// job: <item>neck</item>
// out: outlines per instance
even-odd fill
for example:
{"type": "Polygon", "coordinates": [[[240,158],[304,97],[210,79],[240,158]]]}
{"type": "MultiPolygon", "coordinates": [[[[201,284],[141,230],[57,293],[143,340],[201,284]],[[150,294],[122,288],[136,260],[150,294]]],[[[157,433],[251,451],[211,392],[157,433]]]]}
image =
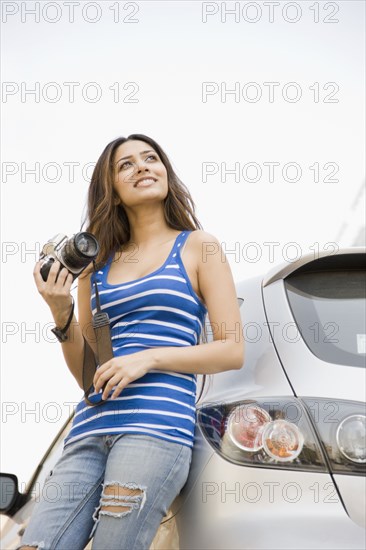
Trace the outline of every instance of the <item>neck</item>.
{"type": "Polygon", "coordinates": [[[163,205],[161,203],[158,207],[155,205],[144,205],[144,208],[129,210],[126,209],[130,225],[130,234],[131,232],[130,242],[132,242],[139,246],[149,245],[157,242],[161,242],[166,237],[175,232],[175,230],[169,227],[165,221],[163,205]]]}

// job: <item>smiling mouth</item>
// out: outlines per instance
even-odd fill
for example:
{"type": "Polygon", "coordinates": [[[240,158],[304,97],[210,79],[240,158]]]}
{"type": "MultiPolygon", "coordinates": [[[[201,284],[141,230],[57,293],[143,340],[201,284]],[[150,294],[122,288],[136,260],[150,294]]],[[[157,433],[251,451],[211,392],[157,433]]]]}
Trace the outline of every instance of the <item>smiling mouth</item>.
{"type": "Polygon", "coordinates": [[[149,178],[144,178],[137,181],[134,185],[134,187],[147,187],[151,185],[157,181],[155,178],[147,177],[149,178]]]}

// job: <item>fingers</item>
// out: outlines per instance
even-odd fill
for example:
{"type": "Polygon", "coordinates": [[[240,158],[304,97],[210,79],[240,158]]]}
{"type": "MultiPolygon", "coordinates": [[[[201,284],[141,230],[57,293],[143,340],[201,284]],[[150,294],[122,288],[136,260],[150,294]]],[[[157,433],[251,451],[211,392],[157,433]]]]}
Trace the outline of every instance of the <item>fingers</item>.
{"type": "Polygon", "coordinates": [[[122,391],[121,382],[122,384],[121,376],[117,374],[111,378],[108,382],[103,390],[102,397],[103,400],[107,399],[109,394],[113,388],[117,383],[119,388],[115,390],[116,395],[117,395],[122,391]]]}
{"type": "MultiPolygon", "coordinates": [[[[96,394],[97,393],[103,388],[103,399],[105,399],[113,385],[111,387],[111,381],[114,374],[114,370],[113,372],[110,368],[102,374],[95,375],[93,384],[95,389],[96,394]],[[107,391],[107,387],[109,388],[107,391]]],[[[99,370],[99,368],[98,367],[97,374],[99,370]]]]}
{"type": "MultiPolygon", "coordinates": [[[[109,379],[115,374],[115,370],[109,369],[103,373],[96,376],[95,377],[96,382],[94,383],[95,391],[98,392],[103,388],[105,384],[109,384],[110,388],[114,386],[110,386],[109,381],[109,379]]],[[[98,368],[97,372],[97,374],[99,370],[98,368]]]]}
{"type": "Polygon", "coordinates": [[[125,386],[126,387],[131,380],[126,374],[122,372],[121,367],[115,364],[114,359],[111,359],[98,368],[94,376],[93,383],[96,394],[103,388],[102,399],[107,399],[109,394],[113,388],[117,385],[111,398],[117,397],[125,386]]]}
{"type": "Polygon", "coordinates": [[[96,391],[99,391],[104,384],[112,374],[112,370],[109,375],[110,376],[106,375],[104,378],[103,376],[112,366],[111,360],[110,360],[105,363],[99,366],[94,376],[93,380],[93,384],[96,391]]]}
{"type": "Polygon", "coordinates": [[[70,307],[71,292],[70,292],[73,281],[73,275],[57,260],[52,263],[48,273],[47,280],[44,282],[41,272],[43,262],[40,260],[35,265],[33,272],[34,279],[39,293],[53,311],[59,312],[70,307]]]}
{"type": "Polygon", "coordinates": [[[46,288],[46,287],[51,288],[55,287],[59,289],[63,288],[70,289],[73,282],[73,275],[63,266],[60,270],[61,265],[59,261],[57,260],[53,262],[49,270],[48,276],[45,282],[41,274],[42,261],[40,259],[35,265],[33,272],[34,279],[39,290],[46,288]]]}
{"type": "Polygon", "coordinates": [[[44,287],[45,283],[40,272],[42,262],[39,260],[35,265],[33,272],[33,274],[38,290],[42,289],[44,287]]]}
{"type": "Polygon", "coordinates": [[[122,375],[122,379],[120,373],[118,373],[110,379],[104,388],[102,395],[102,399],[106,400],[110,392],[115,388],[112,395],[111,394],[111,399],[115,399],[130,382],[130,378],[122,375]]]}
{"type": "Polygon", "coordinates": [[[123,379],[118,383],[116,388],[111,396],[111,399],[114,399],[119,396],[121,392],[128,384],[128,382],[124,379],[123,379]]]}
{"type": "MultiPolygon", "coordinates": [[[[72,275],[67,269],[63,267],[59,272],[57,278],[55,285],[61,288],[68,284],[71,286],[73,280],[73,276],[72,275]],[[71,279],[71,284],[70,282],[71,279]]],[[[60,263],[58,262],[57,261],[58,265],[59,263],[58,268],[60,267],[60,263]]]]}
{"type": "Polygon", "coordinates": [[[73,277],[73,276],[69,271],[65,279],[64,286],[65,291],[69,293],[74,280],[73,277]]]}
{"type": "Polygon", "coordinates": [[[68,271],[64,268],[60,269],[61,263],[57,260],[52,264],[48,274],[47,283],[49,283],[51,287],[52,286],[56,285],[60,286],[60,277],[62,281],[62,275],[61,275],[63,271],[68,271]]]}

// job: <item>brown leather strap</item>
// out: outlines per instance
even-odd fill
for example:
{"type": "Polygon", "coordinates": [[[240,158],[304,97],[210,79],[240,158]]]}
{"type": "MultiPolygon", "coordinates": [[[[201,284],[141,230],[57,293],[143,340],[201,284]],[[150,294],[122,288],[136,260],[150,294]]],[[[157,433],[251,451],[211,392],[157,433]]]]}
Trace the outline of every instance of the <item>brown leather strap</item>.
{"type": "Polygon", "coordinates": [[[83,369],[82,376],[84,393],[84,397],[86,401],[89,405],[95,404],[89,401],[88,396],[93,386],[93,380],[94,376],[97,366],[97,362],[96,357],[91,347],[87,341],[84,336],[84,346],[83,369]]]}
{"type": "MultiPolygon", "coordinates": [[[[93,379],[98,365],[102,365],[114,357],[113,352],[110,331],[110,325],[108,313],[102,311],[100,303],[98,287],[95,279],[94,281],[96,297],[96,307],[97,311],[93,316],[92,322],[97,343],[98,357],[96,357],[92,349],[84,337],[83,377],[84,400],[90,405],[96,405],[106,402],[101,398],[93,403],[87,398],[93,387],[93,379]]],[[[93,260],[94,274],[96,271],[96,264],[93,260]]]]}
{"type": "Polygon", "coordinates": [[[113,357],[113,352],[110,334],[109,322],[108,325],[98,327],[94,327],[94,329],[97,341],[98,357],[98,361],[92,349],[84,337],[84,351],[83,374],[83,384],[85,401],[90,405],[94,405],[102,403],[106,401],[101,398],[95,402],[88,399],[89,394],[93,387],[93,380],[98,364],[102,365],[113,357]]]}
{"type": "Polygon", "coordinates": [[[99,363],[101,365],[113,358],[113,352],[111,339],[110,332],[110,328],[109,324],[94,329],[97,339],[97,343],[99,363]]]}

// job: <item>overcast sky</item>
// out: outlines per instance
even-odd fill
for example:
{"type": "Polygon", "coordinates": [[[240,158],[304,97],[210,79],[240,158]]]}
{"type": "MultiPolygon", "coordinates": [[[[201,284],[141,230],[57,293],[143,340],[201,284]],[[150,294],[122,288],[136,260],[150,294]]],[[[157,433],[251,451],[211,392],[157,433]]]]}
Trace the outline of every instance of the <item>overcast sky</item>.
{"type": "Polygon", "coordinates": [[[70,404],[78,402],[82,393],[65,365],[60,347],[49,330],[53,325],[49,309],[38,293],[31,274],[41,246],[56,233],[71,235],[79,231],[92,167],[107,143],[119,136],[140,132],[154,138],[168,154],[177,173],[190,189],[203,227],[219,239],[227,254],[236,281],[262,273],[283,261],[289,262],[301,255],[323,249],[334,240],[355,196],[364,180],[364,64],[364,1],[315,2],[81,2],[2,2],[2,265],[2,471],[14,472],[25,483],[70,411],[70,404]]]}

